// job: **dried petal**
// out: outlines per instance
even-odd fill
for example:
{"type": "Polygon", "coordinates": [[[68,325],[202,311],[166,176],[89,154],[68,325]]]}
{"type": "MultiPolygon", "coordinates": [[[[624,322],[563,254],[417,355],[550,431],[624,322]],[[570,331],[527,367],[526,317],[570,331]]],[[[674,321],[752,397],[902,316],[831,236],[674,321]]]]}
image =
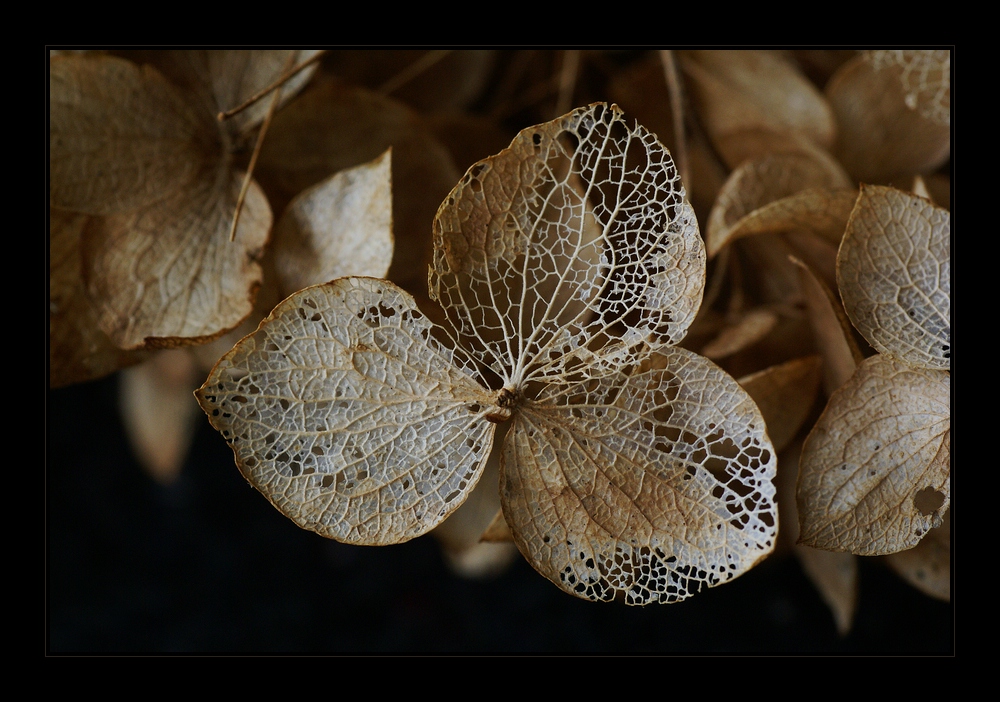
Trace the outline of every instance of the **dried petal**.
{"type": "Polygon", "coordinates": [[[796,502],[796,481],[802,446],[802,441],[795,441],[788,449],[779,454],[778,480],[779,508],[782,522],[781,541],[794,544],[793,551],[802,568],[832,613],[838,633],[845,637],[850,631],[857,608],[858,592],[858,557],[850,553],[820,550],[796,542],[799,535],[799,520],[796,502]]]}
{"type": "Polygon", "coordinates": [[[930,530],[925,538],[913,548],[886,556],[886,561],[893,570],[905,580],[923,593],[940,600],[950,601],[951,595],[950,509],[944,513],[943,525],[930,530]]]}
{"type": "Polygon", "coordinates": [[[709,361],[683,349],[667,349],[664,369],[651,369],[626,378],[615,375],[548,394],[522,407],[505,442],[500,487],[504,514],[518,546],[533,566],[565,591],[591,600],[610,600],[622,595],[627,603],[674,602],[743,574],[774,548],[777,530],[774,479],[776,459],[758,409],[735,381],[709,361]]]}
{"type": "Polygon", "coordinates": [[[847,313],[859,331],[880,352],[919,367],[950,369],[950,214],[926,200],[895,189],[879,186],[864,186],[852,213],[837,260],[838,283],[847,313]]]}
{"type": "Polygon", "coordinates": [[[50,62],[50,201],[53,206],[95,215],[124,213],[177,192],[195,180],[204,165],[221,156],[216,127],[202,115],[157,71],[109,55],[57,57],[50,62]]]}
{"type": "Polygon", "coordinates": [[[139,351],[124,351],[117,347],[98,326],[96,316],[86,296],[81,276],[80,243],[82,233],[89,220],[89,216],[52,208],[50,212],[49,281],[49,385],[53,388],[100,378],[119,369],[144,360],[147,353],[139,351]]]}
{"type": "Polygon", "coordinates": [[[302,192],[289,204],[275,228],[274,254],[276,270],[286,294],[347,275],[384,277],[388,271],[393,252],[392,215],[391,150],[387,150],[377,160],[339,172],[302,192]]]}
{"type": "Polygon", "coordinates": [[[950,501],[950,374],[944,371],[915,368],[878,354],[863,362],[849,381],[834,394],[806,442],[800,462],[798,501],[801,524],[800,543],[829,550],[849,551],[858,555],[885,555],[914,547],[934,526],[939,526],[950,501]]]}
{"type": "Polygon", "coordinates": [[[821,374],[821,359],[817,355],[786,362],[739,379],[739,383],[755,402],[766,423],[768,434],[776,451],[780,453],[790,442],[799,430],[817,399],[821,374]]]}
{"type": "Polygon", "coordinates": [[[950,157],[950,52],[938,50],[927,51],[893,50],[865,53],[841,67],[826,86],[826,94],[835,113],[839,130],[835,154],[854,178],[866,183],[898,182],[915,174],[933,171],[950,157]]]}
{"type": "MultiPolygon", "coordinates": [[[[262,191],[252,182],[239,223],[235,245],[228,240],[243,175],[234,168],[232,154],[241,138],[261,120],[267,107],[257,104],[223,125],[215,115],[271,83],[296,54],[288,51],[153,52],[150,56],[169,73],[172,82],[150,64],[142,66],[111,56],[81,56],[53,59],[50,67],[52,197],[53,205],[101,216],[88,223],[83,246],[83,276],[101,328],[122,349],[202,343],[234,328],[249,315],[262,275],[258,262],[271,226],[270,209],[262,191]]],[[[308,70],[293,79],[284,94],[290,95],[308,79],[308,70]]]]}
{"type": "MultiPolygon", "coordinates": [[[[836,246],[840,244],[848,219],[857,199],[858,191],[854,189],[811,188],[766,204],[741,217],[735,224],[723,230],[726,237],[713,239],[713,247],[719,247],[745,236],[763,233],[800,232],[810,232],[816,234],[836,246]]],[[[714,248],[709,251],[710,257],[717,252],[714,248]]]]}
{"type": "Polygon", "coordinates": [[[258,161],[257,178],[267,192],[273,206],[281,211],[295,195],[338,172],[375,159],[391,146],[392,158],[394,258],[388,277],[414,294],[425,289],[430,242],[428,227],[440,203],[460,176],[446,148],[433,135],[416,112],[399,102],[385,96],[320,77],[308,90],[274,117],[258,161]]]}
{"type": "Polygon", "coordinates": [[[704,285],[704,250],[693,211],[686,200],[670,155],[644,127],[627,125],[618,107],[596,104],[521,132],[508,149],[471,167],[440,209],[434,223],[435,253],[429,284],[431,296],[442,304],[461,341],[512,388],[530,379],[553,382],[575,364],[591,365],[595,356],[611,354],[613,365],[621,365],[646,345],[671,344],[682,338],[697,311],[704,285]],[[625,337],[613,343],[606,337],[614,324],[626,323],[625,337]]]}
{"type": "Polygon", "coordinates": [[[340,541],[357,544],[397,543],[416,537],[437,525],[462,504],[479,479],[490,452],[495,425],[485,419],[491,408],[489,395],[451,351],[438,345],[430,333],[430,325],[409,295],[387,282],[368,278],[342,278],[327,284],[304,289],[279,305],[254,334],[245,338],[219,362],[196,396],[213,424],[231,445],[242,474],[280,510],[301,526],[340,541]]]}
{"type": "Polygon", "coordinates": [[[643,127],[625,125],[618,107],[596,104],[520,133],[509,149],[472,167],[442,206],[435,221],[435,258],[429,281],[430,297],[444,302],[445,327],[439,336],[408,295],[384,280],[344,278],[294,294],[220,362],[198,395],[213,424],[229,439],[243,473],[292,519],[327,536],[356,543],[394,543],[421,534],[455,509],[470,492],[487,460],[495,425],[512,420],[503,450],[500,487],[504,517],[518,546],[536,568],[574,594],[595,599],[623,598],[633,604],[676,601],[742,574],[773,548],[777,531],[773,479],[775,458],[760,413],[744,390],[718,367],[689,351],[669,348],[691,324],[704,286],[704,248],[669,154],[643,127]],[[566,487],[546,494],[555,479],[566,487]]]}
{"type": "Polygon", "coordinates": [[[801,192],[819,188],[827,190],[848,189],[852,186],[844,171],[831,160],[819,160],[813,155],[801,152],[789,152],[765,156],[758,159],[745,162],[732,173],[720,192],[709,218],[706,239],[709,255],[713,256],[734,237],[734,231],[738,232],[743,220],[765,206],[801,192]]]}
{"type": "Polygon", "coordinates": [[[840,304],[832,290],[820,280],[811,268],[801,261],[791,258],[799,272],[799,278],[817,347],[823,357],[824,365],[825,389],[828,396],[843,385],[854,373],[863,356],[853,336],[850,324],[840,304]]]}
{"type": "Polygon", "coordinates": [[[230,242],[228,236],[243,175],[238,172],[228,173],[220,168],[215,179],[199,179],[179,195],[137,209],[128,214],[104,217],[91,222],[85,231],[83,253],[84,276],[88,294],[97,313],[100,326],[119,347],[129,349],[183,345],[208,341],[237,326],[253,310],[254,298],[264,276],[259,262],[271,225],[271,213],[264,194],[255,183],[251,183],[237,228],[236,242],[230,242]]]}
{"type": "MultiPolygon", "coordinates": [[[[724,143],[723,138],[734,132],[754,128],[762,128],[791,139],[800,133],[822,147],[831,147],[835,136],[835,124],[832,112],[824,97],[793,63],[777,52],[765,51],[699,51],[681,52],[681,63],[688,78],[693,100],[708,131],[717,147],[724,143]]],[[[740,163],[720,148],[720,152],[732,169],[740,163]]]]}

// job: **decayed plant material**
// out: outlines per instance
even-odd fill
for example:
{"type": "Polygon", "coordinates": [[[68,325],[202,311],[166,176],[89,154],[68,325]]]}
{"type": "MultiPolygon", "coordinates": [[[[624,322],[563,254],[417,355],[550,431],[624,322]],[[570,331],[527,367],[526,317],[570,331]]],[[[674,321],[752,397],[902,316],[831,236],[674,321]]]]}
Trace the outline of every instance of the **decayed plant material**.
{"type": "Polygon", "coordinates": [[[845,385],[836,391],[807,440],[801,457],[798,496],[802,530],[800,540],[812,546],[862,555],[887,555],[915,547],[931,528],[941,526],[950,502],[950,221],[947,213],[924,199],[890,188],[869,185],[861,190],[838,254],[838,282],[849,318],[873,346],[882,352],[863,361],[845,385]]]}
{"type": "Polygon", "coordinates": [[[597,601],[621,597],[630,604],[677,601],[746,572],[773,548],[777,529],[773,481],[775,456],[758,409],[737,383],[708,360],[673,345],[683,337],[701,302],[706,255],[696,222],[668,152],[642,126],[629,126],[616,106],[596,104],[521,132],[508,149],[472,167],[441,206],[434,223],[434,257],[429,280],[430,297],[443,306],[445,326],[433,327],[409,295],[388,281],[350,276],[295,293],[221,360],[197,395],[210,420],[230,443],[241,471],[272,503],[300,525],[349,544],[393,544],[423,534],[456,510],[479,480],[499,425],[505,427],[500,484],[503,515],[520,550],[536,569],[569,593],[597,601]]]}
{"type": "MultiPolygon", "coordinates": [[[[272,215],[264,194],[252,180],[246,193],[233,243],[228,239],[245,174],[234,166],[233,152],[250,137],[267,113],[267,102],[257,103],[224,123],[216,119],[219,111],[237,105],[294,65],[299,51],[179,51],[154,53],[155,66],[108,55],[53,57],[50,67],[50,149],[52,230],[71,213],[79,216],[77,265],[65,269],[80,278],[91,314],[51,321],[73,326],[92,319],[98,329],[81,332],[91,336],[104,334],[117,349],[130,350],[203,343],[233,328],[250,313],[263,275],[259,261],[270,231],[272,215]]],[[[308,69],[283,87],[286,98],[303,86],[308,77],[308,69]]],[[[103,370],[116,359],[104,353],[89,366],[103,370]]],[[[66,367],[65,356],[51,356],[54,368],[66,367]]],[[[99,353],[99,346],[87,346],[91,353],[99,353]]]]}
{"type": "MultiPolygon", "coordinates": [[[[696,488],[726,481],[722,465],[739,453],[716,427],[681,418],[691,380],[674,367],[694,351],[737,377],[760,410],[776,461],[782,532],[777,550],[794,552],[846,633],[857,606],[859,554],[875,554],[921,592],[946,600],[950,595],[950,307],[949,212],[950,52],[888,51],[504,52],[429,52],[423,58],[470,69],[470,79],[429,91],[413,72],[365,78],[378,52],[331,53],[308,88],[270,121],[235,241],[226,240],[242,164],[274,93],[226,123],[214,117],[304,58],[287,52],[132,52],[53,56],[50,248],[50,388],[87,380],[151,359],[120,376],[121,406],[136,456],[166,483],[181,469],[190,437],[191,392],[208,370],[286,294],[342,276],[353,276],[293,296],[219,365],[213,378],[229,387],[224,421],[243,473],[301,521],[321,525],[342,507],[347,542],[393,542],[433,530],[462,573],[491,572],[504,562],[483,553],[513,553],[512,540],[554,583],[584,596],[667,602],[740,570],[685,569],[688,555],[698,564],[723,563],[683,509],[687,504],[738,519],[730,492],[703,502],[696,488]],[[599,167],[582,159],[600,149],[558,120],[527,130],[542,137],[479,163],[433,214],[466,165],[507,145],[517,129],[566,111],[564,105],[612,98],[666,140],[703,226],[710,278],[694,286],[695,244],[684,243],[660,272],[643,268],[681,237],[669,227],[643,225],[626,190],[611,192],[599,167]],[[197,344],[173,357],[190,367],[196,351],[201,358],[196,380],[171,380],[157,346],[197,344]],[[688,481],[650,468],[683,457],[698,468],[688,481]],[[262,436],[237,428],[250,404],[273,429],[262,436]],[[638,546],[600,539],[640,530],[638,546]],[[180,286],[191,261],[202,261],[198,280],[180,286]],[[698,545],[667,564],[689,532],[698,545]],[[306,408],[330,413],[317,434],[306,408]],[[274,365],[316,359],[322,349],[324,368],[274,365]],[[202,305],[216,284],[228,292],[216,305],[202,305]],[[242,283],[230,274],[232,261],[249,262],[242,283]],[[642,263],[621,259],[634,243],[642,263]],[[203,331],[174,331],[182,318],[203,331]],[[250,457],[249,437],[267,446],[250,457]],[[573,558],[565,542],[587,546],[573,558]]],[[[609,145],[630,137],[626,166],[650,162],[645,133],[614,118],[608,122],[609,145]]],[[[280,89],[282,103],[307,82],[305,73],[280,89]]],[[[395,57],[415,70],[430,64],[402,51],[395,57]]],[[[665,218],[687,221],[674,199],[665,218]]]]}
{"type": "MultiPolygon", "coordinates": [[[[720,190],[708,220],[706,241],[710,257],[721,253],[715,274],[732,269],[730,280],[765,304],[733,295],[721,330],[704,346],[704,353],[736,355],[772,333],[760,324],[804,306],[824,363],[825,388],[831,399],[803,448],[798,505],[783,504],[803,525],[796,552],[833,609],[841,631],[849,629],[854,587],[845,584],[851,554],[900,554],[937,532],[950,502],[950,376],[950,294],[947,211],[897,189],[861,184],[860,192],[844,173],[879,180],[906,180],[939,164],[948,152],[949,52],[869,52],[841,65],[825,90],[838,118],[837,161],[799,133],[776,134],[747,117],[744,127],[730,123],[728,145],[739,144],[732,174],[720,190]],[[906,362],[880,381],[875,366],[892,357],[906,362]],[[781,248],[793,259],[792,278],[779,262],[781,248]],[[864,359],[864,341],[888,358],[864,359]],[[808,548],[841,550],[838,562],[808,548]],[[871,456],[860,456],[865,440],[871,456]],[[860,463],[869,471],[862,480],[860,463]]],[[[939,584],[948,579],[946,550],[928,547],[899,560],[898,570],[935,597],[948,590],[939,584]]]]}
{"type": "Polygon", "coordinates": [[[900,182],[916,174],[929,172],[943,164],[950,156],[950,50],[903,50],[865,51],[841,67],[830,80],[825,91],[838,125],[838,137],[834,152],[846,169],[858,180],[868,183],[900,182]]]}

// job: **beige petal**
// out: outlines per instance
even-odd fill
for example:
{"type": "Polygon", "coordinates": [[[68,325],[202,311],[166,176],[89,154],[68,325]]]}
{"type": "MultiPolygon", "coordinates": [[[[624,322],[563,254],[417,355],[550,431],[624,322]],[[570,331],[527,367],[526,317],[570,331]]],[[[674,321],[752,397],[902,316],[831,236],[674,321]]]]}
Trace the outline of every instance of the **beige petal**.
{"type": "Polygon", "coordinates": [[[220,169],[203,175],[175,197],[141,208],[130,214],[98,219],[89,224],[84,235],[84,271],[87,291],[103,329],[119,347],[127,349],[184,345],[208,341],[237,326],[253,309],[254,297],[263,277],[259,261],[270,230],[272,216],[263,192],[254,183],[249,190],[234,242],[229,242],[229,231],[243,175],[220,169]]]}
{"type": "MultiPolygon", "coordinates": [[[[819,160],[806,152],[787,152],[768,155],[745,162],[733,171],[720,193],[710,215],[707,227],[706,244],[710,256],[714,255],[732,239],[743,219],[765,206],[801,192],[819,188],[825,190],[849,189],[851,185],[846,175],[834,162],[819,160]]],[[[821,199],[814,207],[823,210],[829,205],[821,199]]]]}
{"type": "Polygon", "coordinates": [[[766,423],[768,434],[775,449],[780,454],[799,431],[817,399],[821,375],[822,360],[817,355],[782,363],[738,380],[757,405],[766,423]]]}
{"type": "Polygon", "coordinates": [[[782,521],[781,541],[794,544],[793,551],[803,570],[831,611],[838,633],[845,637],[852,627],[858,601],[858,557],[850,553],[826,551],[796,543],[799,535],[798,514],[796,503],[796,481],[802,445],[802,440],[795,440],[786,451],[779,453],[778,480],[779,509],[782,521]]]}
{"type": "Polygon", "coordinates": [[[505,440],[500,487],[503,511],[519,549],[536,569],[565,591],[590,600],[622,599],[629,604],[679,601],[707,587],[724,583],[744,573],[773,549],[778,534],[773,481],[776,459],[758,409],[735,381],[707,360],[681,349],[667,349],[665,368],[593,381],[521,407],[505,440]]]}
{"type": "Polygon", "coordinates": [[[687,77],[692,98],[700,117],[730,168],[735,168],[742,159],[733,158],[719,147],[724,146],[723,138],[734,132],[752,128],[762,128],[778,134],[803,135],[818,145],[827,148],[833,144],[836,130],[833,114],[823,95],[797,68],[794,63],[778,52],[766,51],[731,50],[713,51],[700,50],[680,52],[682,66],[687,77]]]}
{"type": "Polygon", "coordinates": [[[668,152],[646,129],[628,124],[618,107],[598,103],[521,132],[508,149],[471,167],[442,206],[434,223],[435,255],[429,283],[431,297],[440,302],[463,343],[513,389],[528,380],[555,382],[567,368],[582,363],[594,369],[597,356],[619,366],[647,345],[676,342],[683,337],[699,306],[704,284],[704,249],[695,218],[668,152]],[[627,325],[623,339],[611,342],[608,331],[621,322],[627,325]]]}
{"type": "Polygon", "coordinates": [[[911,51],[893,50],[867,53],[842,66],[826,86],[826,94],[835,113],[839,127],[838,142],[834,152],[854,178],[867,183],[898,182],[917,173],[931,172],[946,162],[950,155],[950,51],[911,51]]]}
{"type": "Polygon", "coordinates": [[[491,448],[495,425],[485,417],[497,409],[471,372],[460,367],[457,355],[435,343],[428,320],[419,312],[412,297],[390,283],[369,278],[342,278],[298,292],[276,307],[257,332],[243,339],[214,369],[196,395],[213,425],[230,443],[241,471],[279,510],[302,527],[346,543],[375,545],[401,542],[423,534],[441,522],[464,502],[480,477],[491,448]]]}
{"type": "Polygon", "coordinates": [[[221,158],[217,127],[157,71],[149,66],[141,67],[119,58],[99,55],[56,57],[50,61],[50,201],[53,206],[96,215],[125,213],[172,196],[195,180],[205,165],[221,158]]]}
{"type": "Polygon", "coordinates": [[[843,385],[854,373],[863,356],[853,336],[851,326],[837,298],[827,285],[823,283],[811,268],[803,262],[793,258],[792,262],[796,265],[799,271],[799,277],[817,347],[823,357],[825,390],[828,397],[843,385]]]}
{"type": "MultiPolygon", "coordinates": [[[[200,343],[220,336],[249,315],[261,277],[259,261],[270,230],[271,214],[263,192],[252,182],[234,244],[227,242],[243,175],[233,171],[230,132],[216,120],[216,97],[254,90],[277,76],[279,57],[243,51],[152,52],[148,55],[170,71],[171,83],[155,68],[108,56],[53,59],[50,81],[54,95],[52,144],[53,200],[80,211],[105,215],[89,221],[83,237],[83,278],[101,329],[122,349],[200,343]]],[[[295,54],[279,52],[285,60],[295,54]]]]}
{"type": "Polygon", "coordinates": [[[286,293],[348,275],[384,277],[388,271],[393,253],[392,213],[391,149],[387,151],[376,160],[338,173],[301,193],[289,204],[275,228],[274,252],[276,269],[286,293]]]}
{"type": "Polygon", "coordinates": [[[837,260],[838,283],[847,313],[856,328],[880,352],[919,367],[950,369],[950,217],[948,212],[919,197],[891,188],[879,186],[864,186],[852,213],[837,260]]]}
{"type": "Polygon", "coordinates": [[[119,349],[99,327],[96,316],[86,296],[82,280],[80,239],[90,216],[51,208],[50,212],[49,281],[49,387],[54,388],[100,378],[146,358],[145,352],[135,351],[130,352],[119,349]]]}
{"type": "Polygon", "coordinates": [[[912,548],[934,527],[939,526],[950,501],[950,374],[945,371],[914,368],[878,354],[863,362],[849,381],[832,396],[827,407],[808,438],[801,457],[798,494],[801,531],[800,542],[819,548],[865,555],[884,555],[912,548]]]}
{"type": "Polygon", "coordinates": [[[719,247],[745,236],[764,233],[803,232],[815,234],[835,246],[839,246],[849,217],[857,199],[858,191],[854,189],[811,188],[763,205],[737,220],[734,225],[725,230],[725,241],[714,241],[713,245],[719,247]]]}
{"type": "Polygon", "coordinates": [[[275,116],[262,149],[255,176],[267,192],[273,206],[280,211],[296,195],[335,173],[374,160],[392,146],[392,158],[394,258],[388,277],[414,292],[425,290],[431,243],[431,223],[439,205],[460,176],[447,150],[432,134],[415,112],[392,99],[329,79],[318,78],[309,89],[275,116]]]}

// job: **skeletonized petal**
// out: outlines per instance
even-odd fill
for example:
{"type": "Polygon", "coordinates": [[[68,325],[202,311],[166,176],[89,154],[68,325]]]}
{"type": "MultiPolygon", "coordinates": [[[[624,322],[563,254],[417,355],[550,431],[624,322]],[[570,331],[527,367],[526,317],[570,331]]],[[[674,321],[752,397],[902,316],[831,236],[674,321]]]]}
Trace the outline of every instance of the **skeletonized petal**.
{"type": "Polygon", "coordinates": [[[928,368],[949,369],[951,353],[950,221],[949,213],[922,198],[890,187],[864,186],[849,220],[837,261],[837,278],[845,309],[853,324],[873,347],[881,352],[910,364],[928,368]]]}
{"type": "Polygon", "coordinates": [[[241,471],[280,511],[303,527],[340,541],[358,544],[393,544],[424,534],[460,506],[479,479],[492,445],[494,424],[484,419],[489,410],[489,395],[451,352],[437,344],[431,335],[431,325],[410,296],[389,282],[366,278],[343,278],[298,292],[277,306],[256,332],[242,340],[214,369],[196,396],[212,422],[232,446],[241,471]]]}
{"type": "Polygon", "coordinates": [[[521,132],[506,150],[471,167],[440,208],[434,223],[435,255],[429,281],[430,296],[441,303],[465,347],[514,386],[529,378],[553,383],[580,360],[587,365],[609,345],[609,330],[620,323],[626,327],[621,339],[614,342],[614,365],[635,362],[638,347],[672,344],[683,338],[701,302],[704,283],[705,250],[693,213],[668,150],[642,125],[630,125],[616,105],[594,104],[521,132]]]}
{"type": "Polygon", "coordinates": [[[504,444],[501,495],[504,514],[519,548],[534,567],[567,592],[590,600],[610,600],[622,595],[627,603],[674,602],[743,574],[773,549],[777,530],[774,479],[776,460],[758,408],[736,382],[708,360],[682,349],[664,350],[665,368],[655,368],[626,377],[613,375],[550,393],[521,409],[504,444]]]}

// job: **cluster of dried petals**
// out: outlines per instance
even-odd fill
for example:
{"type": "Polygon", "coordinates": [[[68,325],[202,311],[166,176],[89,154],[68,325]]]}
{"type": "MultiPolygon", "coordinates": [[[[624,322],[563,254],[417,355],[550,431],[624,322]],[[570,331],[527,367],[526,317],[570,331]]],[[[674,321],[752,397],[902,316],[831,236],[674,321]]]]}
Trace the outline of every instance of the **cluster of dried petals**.
{"type": "Polygon", "coordinates": [[[940,527],[950,502],[950,215],[923,198],[883,186],[864,186],[851,216],[838,257],[838,282],[850,321],[880,353],[863,361],[849,379],[834,394],[806,442],[801,458],[798,494],[803,543],[826,549],[865,555],[887,555],[915,547],[934,527],[940,527]]]}
{"type": "Polygon", "coordinates": [[[773,480],[776,457],[758,408],[738,383],[708,360],[672,345],[682,337],[696,313],[704,284],[705,254],[698,227],[669,154],[645,128],[628,125],[617,106],[595,104],[521,132],[508,149],[473,166],[437,211],[430,295],[444,307],[444,327],[432,326],[409,295],[387,281],[360,277],[341,278],[294,294],[221,360],[197,395],[211,422],[231,444],[240,470],[277,507],[303,527],[352,544],[392,544],[423,534],[457,510],[481,477],[499,426],[504,427],[499,486],[503,516],[518,547],[535,568],[567,592],[593,600],[623,599],[630,604],[677,601],[743,574],[773,549],[777,530],[773,480]]]}
{"type": "MultiPolygon", "coordinates": [[[[50,196],[54,231],[61,229],[60,211],[87,217],[78,233],[79,264],[73,268],[92,314],[66,321],[73,325],[90,318],[116,349],[128,350],[202,343],[226,332],[250,314],[262,276],[259,261],[270,230],[271,212],[264,194],[254,182],[249,185],[234,243],[228,239],[244,175],[233,166],[232,152],[263,120],[268,104],[257,104],[223,124],[217,118],[218,111],[232,107],[266,86],[308,52],[268,51],[175,51],[139,55],[135,58],[155,62],[142,64],[110,55],[77,55],[53,57],[50,64],[50,196]]],[[[302,87],[308,78],[308,70],[283,87],[285,99],[302,87]]],[[[62,368],[65,358],[53,356],[53,365],[62,368]]]]}

